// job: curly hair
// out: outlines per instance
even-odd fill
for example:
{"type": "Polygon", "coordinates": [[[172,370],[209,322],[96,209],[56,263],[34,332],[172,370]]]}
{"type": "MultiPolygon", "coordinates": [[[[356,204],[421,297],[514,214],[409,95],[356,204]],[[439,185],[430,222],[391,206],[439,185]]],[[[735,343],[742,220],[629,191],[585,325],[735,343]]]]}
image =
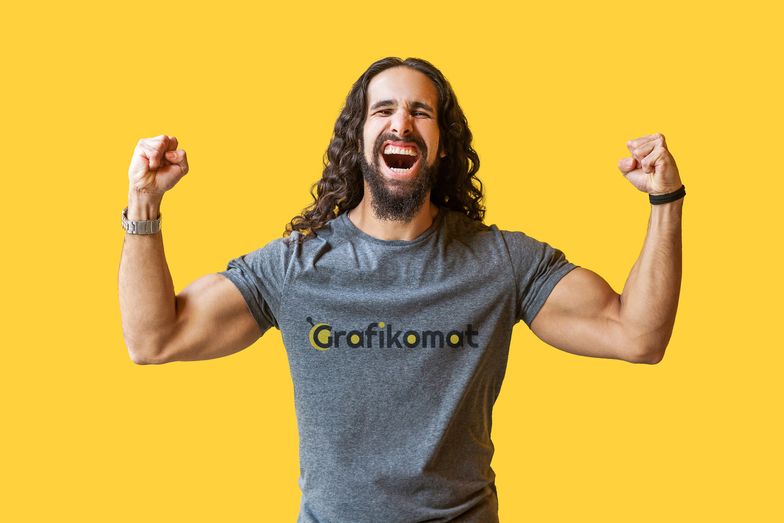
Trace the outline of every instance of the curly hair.
{"type": "Polygon", "coordinates": [[[283,236],[288,236],[294,231],[299,231],[301,241],[315,236],[314,232],[324,226],[328,221],[357,206],[365,194],[360,159],[363,153],[362,144],[363,128],[367,110],[367,92],[370,81],[379,73],[393,67],[404,66],[423,73],[433,82],[438,92],[438,122],[442,145],[446,155],[439,163],[436,183],[430,193],[430,200],[436,205],[463,213],[472,219],[483,222],[485,213],[482,183],[476,175],[480,165],[478,155],[471,145],[472,135],[465,116],[449,83],[440,71],[424,59],[388,57],[374,62],[353,85],[347,97],[346,102],[335,124],[332,138],[325,154],[322,178],[312,185],[310,193],[314,201],[287,224],[283,236]]]}

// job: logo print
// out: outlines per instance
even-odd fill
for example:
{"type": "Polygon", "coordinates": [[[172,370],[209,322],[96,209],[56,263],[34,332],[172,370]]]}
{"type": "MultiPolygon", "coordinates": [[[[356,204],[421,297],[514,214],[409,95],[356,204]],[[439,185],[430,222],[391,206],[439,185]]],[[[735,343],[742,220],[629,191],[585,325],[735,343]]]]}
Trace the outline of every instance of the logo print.
{"type": "Polygon", "coordinates": [[[478,347],[474,337],[479,335],[478,330],[474,330],[472,324],[467,324],[465,330],[452,330],[445,333],[439,330],[425,330],[421,331],[411,330],[393,330],[392,325],[385,322],[371,322],[362,330],[333,330],[332,326],[327,323],[315,323],[311,317],[306,317],[311,327],[308,334],[309,341],[314,350],[325,351],[331,348],[416,348],[442,348],[446,346],[451,348],[478,347]]]}
{"type": "Polygon", "coordinates": [[[331,336],[331,328],[328,324],[322,323],[313,324],[312,318],[308,316],[307,320],[312,326],[309,332],[309,340],[312,347],[321,351],[327,350],[329,347],[329,339],[331,336]]]}

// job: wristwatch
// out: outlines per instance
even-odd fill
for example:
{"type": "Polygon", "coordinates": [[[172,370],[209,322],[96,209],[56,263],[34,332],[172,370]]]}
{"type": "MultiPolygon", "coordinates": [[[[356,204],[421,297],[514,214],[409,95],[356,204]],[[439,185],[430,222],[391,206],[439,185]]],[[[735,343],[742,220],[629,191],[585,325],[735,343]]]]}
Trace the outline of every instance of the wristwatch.
{"type": "Polygon", "coordinates": [[[132,221],[128,219],[127,214],[128,207],[123,209],[121,216],[122,228],[128,233],[138,235],[146,235],[158,233],[161,229],[161,215],[159,214],[158,218],[154,220],[146,220],[132,221]]]}

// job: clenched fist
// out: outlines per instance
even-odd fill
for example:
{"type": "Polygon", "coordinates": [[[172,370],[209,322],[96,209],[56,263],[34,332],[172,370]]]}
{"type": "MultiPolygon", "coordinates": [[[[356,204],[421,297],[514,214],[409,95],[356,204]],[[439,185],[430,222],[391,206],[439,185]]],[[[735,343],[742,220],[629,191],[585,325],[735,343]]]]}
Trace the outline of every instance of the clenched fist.
{"type": "Polygon", "coordinates": [[[626,142],[632,156],[619,160],[618,167],[627,180],[639,190],[653,195],[669,193],[678,190],[682,185],[677,166],[674,159],[667,148],[664,135],[657,133],[626,142]]]}
{"type": "Polygon", "coordinates": [[[185,150],[177,150],[178,142],[175,136],[160,135],[152,138],[145,138],[138,140],[129,169],[130,189],[154,197],[160,197],[175,185],[189,170],[185,150]]]}

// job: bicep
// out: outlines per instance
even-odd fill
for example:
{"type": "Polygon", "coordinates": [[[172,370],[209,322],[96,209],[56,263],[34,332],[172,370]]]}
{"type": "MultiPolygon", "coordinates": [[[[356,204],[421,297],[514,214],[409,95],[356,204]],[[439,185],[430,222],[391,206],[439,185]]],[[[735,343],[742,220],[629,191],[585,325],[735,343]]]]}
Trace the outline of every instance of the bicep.
{"type": "Polygon", "coordinates": [[[581,267],[577,267],[564,276],[553,289],[530,326],[535,335],[547,344],[570,353],[593,357],[622,359],[629,361],[634,360],[636,352],[627,340],[620,319],[621,298],[600,275],[581,267]]]}
{"type": "Polygon", "coordinates": [[[209,274],[198,279],[181,291],[176,297],[177,320],[159,356],[160,362],[203,360],[223,357],[237,352],[249,346],[261,337],[263,333],[250,311],[239,289],[227,278],[219,274],[209,274]]]}

